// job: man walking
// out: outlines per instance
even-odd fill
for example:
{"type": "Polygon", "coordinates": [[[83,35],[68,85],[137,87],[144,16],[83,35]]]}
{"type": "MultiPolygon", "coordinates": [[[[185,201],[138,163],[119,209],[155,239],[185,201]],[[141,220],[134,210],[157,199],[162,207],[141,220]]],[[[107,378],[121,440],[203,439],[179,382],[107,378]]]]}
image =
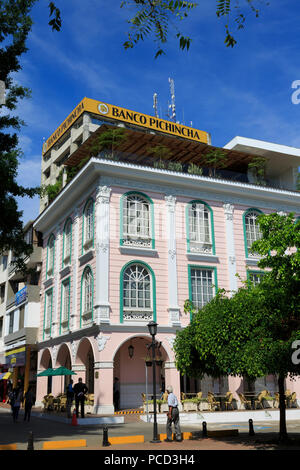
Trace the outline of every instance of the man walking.
{"type": "Polygon", "coordinates": [[[24,421],[30,421],[31,409],[35,402],[35,397],[32,391],[31,386],[29,386],[27,391],[25,394],[25,408],[24,421]]]}
{"type": "Polygon", "coordinates": [[[176,437],[176,441],[180,442],[182,441],[181,432],[179,421],[179,417],[178,402],[177,398],[173,392],[173,387],[169,385],[166,389],[166,390],[168,394],[168,402],[169,410],[167,414],[167,422],[166,427],[167,439],[164,440],[167,442],[172,442],[172,421],[174,424],[176,437]]]}
{"type": "Polygon", "coordinates": [[[76,415],[77,419],[79,416],[79,403],[81,406],[81,418],[84,418],[84,408],[85,394],[87,393],[88,389],[85,383],[82,382],[82,378],[80,378],[79,377],[77,385],[76,383],[73,389],[75,395],[76,415]]]}

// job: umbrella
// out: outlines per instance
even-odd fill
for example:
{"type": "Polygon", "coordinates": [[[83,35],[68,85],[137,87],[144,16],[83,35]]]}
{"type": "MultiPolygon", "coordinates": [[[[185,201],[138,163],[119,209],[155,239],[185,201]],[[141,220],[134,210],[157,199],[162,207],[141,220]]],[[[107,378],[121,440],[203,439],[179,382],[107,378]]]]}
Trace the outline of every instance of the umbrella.
{"type": "Polygon", "coordinates": [[[54,369],[50,368],[47,369],[38,374],[37,373],[37,377],[44,376],[49,376],[54,374],[52,373],[54,369]]]}
{"type": "MultiPolygon", "coordinates": [[[[54,369],[50,368],[37,375],[38,376],[60,376],[73,375],[77,375],[76,373],[71,370],[70,370],[65,367],[61,366],[61,367],[54,369]]],[[[63,387],[61,382],[61,384],[61,390],[63,387]]]]}
{"type": "Polygon", "coordinates": [[[5,373],[1,373],[0,376],[0,380],[6,379],[5,380],[9,378],[10,377],[12,373],[10,372],[3,372],[5,373]]]}
{"type": "Polygon", "coordinates": [[[70,370],[65,367],[62,366],[56,369],[52,369],[52,371],[49,375],[57,376],[68,375],[77,375],[76,373],[71,370],[70,370]]]}

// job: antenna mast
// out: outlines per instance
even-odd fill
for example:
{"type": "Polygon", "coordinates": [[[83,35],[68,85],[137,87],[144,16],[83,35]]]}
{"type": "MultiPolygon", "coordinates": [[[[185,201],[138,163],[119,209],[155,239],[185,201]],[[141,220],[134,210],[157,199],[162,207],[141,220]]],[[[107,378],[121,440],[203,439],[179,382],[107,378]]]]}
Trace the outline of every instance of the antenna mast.
{"type": "Polygon", "coordinates": [[[158,112],[158,106],[157,93],[154,93],[153,98],[153,106],[156,119],[157,118],[159,117],[158,112]]]}
{"type": "Polygon", "coordinates": [[[171,99],[171,103],[169,106],[169,107],[171,110],[171,114],[170,118],[175,122],[176,122],[176,116],[175,99],[175,91],[174,80],[171,78],[169,78],[170,88],[171,99]]]}

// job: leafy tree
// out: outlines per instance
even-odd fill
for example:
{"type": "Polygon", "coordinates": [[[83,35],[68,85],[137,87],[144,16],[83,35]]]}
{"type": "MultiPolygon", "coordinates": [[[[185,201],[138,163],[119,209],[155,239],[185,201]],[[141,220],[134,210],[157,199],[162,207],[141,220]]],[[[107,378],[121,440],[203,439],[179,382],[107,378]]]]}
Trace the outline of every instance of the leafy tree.
{"type": "MultiPolygon", "coordinates": [[[[13,113],[17,106],[19,100],[30,96],[30,90],[17,84],[12,78],[12,74],[21,71],[20,58],[27,50],[26,43],[32,24],[30,13],[33,6],[37,0],[0,0],[0,77],[5,85],[6,98],[0,106],[0,211],[1,215],[0,224],[0,252],[12,249],[16,258],[16,269],[26,270],[23,261],[23,255],[29,255],[33,249],[24,241],[23,226],[21,219],[22,212],[18,210],[17,197],[32,197],[39,193],[39,188],[26,188],[16,182],[19,161],[22,156],[18,141],[18,132],[24,124],[22,120],[13,113]]],[[[51,2],[49,6],[51,16],[56,11],[51,11],[51,2]]],[[[55,20],[51,27],[58,26],[55,20]]]]}
{"type": "Polygon", "coordinates": [[[253,249],[263,257],[259,263],[259,268],[268,268],[258,285],[254,286],[248,282],[230,298],[224,290],[219,290],[214,299],[200,310],[195,309],[189,300],[185,305],[185,311],[191,313],[191,322],[185,329],[177,333],[174,345],[177,366],[180,371],[191,376],[201,377],[205,374],[213,376],[229,375],[246,376],[252,379],[270,374],[277,375],[280,398],[280,440],[287,437],[285,409],[284,380],[289,375],[294,376],[300,373],[299,366],[293,363],[292,356],[294,342],[300,339],[300,262],[299,258],[300,222],[294,223],[293,214],[288,215],[270,214],[258,218],[263,238],[253,244],[253,249]]]}
{"type": "MultiPolygon", "coordinates": [[[[163,48],[167,41],[170,28],[173,33],[174,31],[179,43],[180,50],[189,49],[191,42],[191,38],[183,35],[177,27],[177,23],[181,21],[187,17],[189,13],[197,7],[198,3],[181,0],[125,0],[121,2],[121,7],[131,7],[137,10],[133,17],[128,20],[130,27],[128,34],[128,40],[124,44],[125,49],[132,48],[139,42],[144,40],[148,36],[153,34],[158,47],[155,58],[164,53],[163,48]]],[[[230,22],[232,18],[238,30],[243,30],[246,18],[246,10],[251,12],[258,18],[260,11],[256,4],[263,4],[268,5],[269,1],[249,0],[240,1],[238,0],[216,0],[216,13],[218,18],[225,21],[225,30],[226,34],[224,42],[227,47],[233,47],[237,42],[230,30],[230,22]]]]}
{"type": "MultiPolygon", "coordinates": [[[[99,153],[107,151],[108,153],[106,156],[112,160],[115,156],[115,151],[128,139],[128,135],[124,128],[114,127],[105,131],[100,134],[90,146],[90,156],[98,156],[99,153]]],[[[104,154],[100,156],[105,156],[104,154]]]]}
{"type": "Polygon", "coordinates": [[[263,157],[254,157],[248,164],[248,168],[252,173],[255,179],[256,184],[264,185],[266,184],[265,179],[265,173],[266,163],[267,159],[263,157]]]}
{"type": "Polygon", "coordinates": [[[227,162],[227,157],[225,153],[220,149],[215,149],[208,152],[204,155],[204,159],[205,163],[209,166],[209,176],[211,176],[215,177],[216,175],[216,169],[220,169],[225,167],[227,162]]]}
{"type": "Polygon", "coordinates": [[[160,160],[166,160],[172,157],[172,153],[170,149],[166,146],[162,144],[158,144],[158,145],[150,147],[147,149],[147,153],[151,154],[154,157],[159,159],[160,160]]]}
{"type": "MultiPolygon", "coordinates": [[[[155,58],[165,53],[163,48],[167,42],[170,32],[174,33],[179,42],[179,46],[181,50],[188,50],[191,44],[192,39],[188,36],[183,35],[177,25],[188,16],[198,6],[198,3],[185,0],[121,0],[120,4],[121,8],[125,7],[130,11],[135,9],[135,12],[128,21],[129,26],[128,40],[123,43],[124,49],[129,49],[134,47],[138,43],[153,35],[157,46],[157,50],[155,58]]],[[[261,10],[257,5],[269,5],[269,0],[216,0],[216,14],[219,19],[224,21],[225,33],[226,33],[224,42],[227,47],[233,47],[237,42],[230,29],[232,21],[236,25],[237,31],[244,28],[247,13],[251,12],[258,18],[261,10]]],[[[54,29],[59,31],[61,26],[61,18],[60,11],[55,5],[53,1],[49,3],[51,19],[49,23],[54,29]]]]}

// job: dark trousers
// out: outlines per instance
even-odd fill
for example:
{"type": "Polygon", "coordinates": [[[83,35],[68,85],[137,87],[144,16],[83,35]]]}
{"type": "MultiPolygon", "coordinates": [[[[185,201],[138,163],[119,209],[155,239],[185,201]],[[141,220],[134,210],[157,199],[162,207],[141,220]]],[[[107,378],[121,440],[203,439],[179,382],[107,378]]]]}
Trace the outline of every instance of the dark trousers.
{"type": "Polygon", "coordinates": [[[19,413],[20,407],[21,406],[14,406],[12,407],[13,421],[15,422],[17,421],[19,413]]]}
{"type": "Polygon", "coordinates": [[[27,418],[28,422],[30,421],[30,418],[32,406],[30,403],[30,405],[26,405],[25,403],[25,409],[24,420],[25,422],[27,418]]]}
{"type": "Polygon", "coordinates": [[[76,415],[77,419],[79,416],[79,406],[80,404],[81,412],[81,417],[84,418],[84,405],[85,397],[75,397],[76,411],[76,415]]]}
{"type": "Polygon", "coordinates": [[[119,410],[120,394],[120,392],[119,391],[115,391],[113,395],[114,406],[115,410],[119,410]]]}
{"type": "Polygon", "coordinates": [[[176,441],[181,439],[181,431],[179,419],[179,411],[177,407],[173,407],[172,410],[171,419],[167,418],[166,430],[167,436],[168,439],[172,440],[172,423],[174,423],[176,437],[176,441]]]}

